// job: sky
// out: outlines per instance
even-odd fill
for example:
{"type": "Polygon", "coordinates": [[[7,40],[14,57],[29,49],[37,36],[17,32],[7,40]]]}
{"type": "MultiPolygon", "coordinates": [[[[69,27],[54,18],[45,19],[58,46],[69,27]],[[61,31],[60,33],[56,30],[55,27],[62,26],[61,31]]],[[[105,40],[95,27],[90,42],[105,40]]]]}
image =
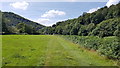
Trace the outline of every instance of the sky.
{"type": "Polygon", "coordinates": [[[14,13],[19,15],[23,17],[36,22],[46,26],[51,26],[57,22],[60,21],[64,21],[64,20],[76,18],[80,16],[80,14],[81,16],[83,12],[91,13],[95,11],[96,11],[102,7],[106,6],[109,7],[111,6],[109,5],[116,4],[120,1],[120,0],[111,0],[107,1],[107,0],[105,2],[105,0],[102,2],[97,1],[97,2],[92,1],[92,0],[87,2],[78,0],[65,0],[65,3],[64,1],[62,2],[48,2],[45,0],[47,2],[33,1],[34,0],[28,1],[11,1],[13,0],[9,1],[9,0],[6,2],[2,2],[2,4],[0,4],[0,10],[4,11],[5,12],[14,12],[14,13]]]}

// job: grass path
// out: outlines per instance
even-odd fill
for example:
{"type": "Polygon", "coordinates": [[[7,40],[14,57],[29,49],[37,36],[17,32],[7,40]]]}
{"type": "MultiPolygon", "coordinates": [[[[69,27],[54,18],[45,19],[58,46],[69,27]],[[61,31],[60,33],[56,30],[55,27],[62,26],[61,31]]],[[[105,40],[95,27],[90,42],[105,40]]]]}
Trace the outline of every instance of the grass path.
{"type": "Polygon", "coordinates": [[[85,50],[81,48],[78,47],[80,46],[69,41],[65,40],[62,38],[58,36],[48,35],[34,35],[36,36],[30,35],[6,35],[4,36],[3,37],[3,48],[2,52],[3,62],[3,66],[113,66],[114,64],[114,62],[110,60],[104,58],[97,55],[96,53],[85,50]]]}

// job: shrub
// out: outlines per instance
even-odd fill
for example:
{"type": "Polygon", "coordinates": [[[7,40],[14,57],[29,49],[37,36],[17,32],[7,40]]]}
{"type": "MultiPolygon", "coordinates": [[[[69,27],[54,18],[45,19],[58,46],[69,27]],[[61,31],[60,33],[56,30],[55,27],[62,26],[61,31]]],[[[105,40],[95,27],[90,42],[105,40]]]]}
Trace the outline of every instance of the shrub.
{"type": "Polygon", "coordinates": [[[115,36],[111,37],[108,37],[100,38],[96,36],[83,36],[69,35],[65,35],[61,36],[64,37],[64,38],[73,42],[77,44],[81,44],[79,45],[90,50],[95,50],[101,54],[102,55],[104,55],[111,59],[120,59],[120,42],[119,44],[120,40],[119,41],[120,38],[115,36]]]}

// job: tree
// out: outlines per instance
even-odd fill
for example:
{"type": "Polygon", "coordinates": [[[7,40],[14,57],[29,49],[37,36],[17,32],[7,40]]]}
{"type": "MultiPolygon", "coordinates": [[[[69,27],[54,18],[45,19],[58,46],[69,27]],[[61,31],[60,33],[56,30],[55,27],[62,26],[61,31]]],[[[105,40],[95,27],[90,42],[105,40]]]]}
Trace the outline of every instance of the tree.
{"type": "Polygon", "coordinates": [[[9,32],[8,28],[7,28],[5,23],[3,21],[2,23],[2,34],[8,34],[9,32]]]}
{"type": "Polygon", "coordinates": [[[117,27],[117,29],[114,33],[114,35],[120,37],[120,23],[117,27]]]}
{"type": "Polygon", "coordinates": [[[19,23],[17,26],[17,27],[19,31],[19,33],[25,33],[25,24],[23,23],[19,23]]]}
{"type": "Polygon", "coordinates": [[[19,33],[26,34],[36,34],[38,32],[36,32],[34,27],[27,25],[23,23],[19,23],[17,26],[17,28],[19,31],[19,33]]]}

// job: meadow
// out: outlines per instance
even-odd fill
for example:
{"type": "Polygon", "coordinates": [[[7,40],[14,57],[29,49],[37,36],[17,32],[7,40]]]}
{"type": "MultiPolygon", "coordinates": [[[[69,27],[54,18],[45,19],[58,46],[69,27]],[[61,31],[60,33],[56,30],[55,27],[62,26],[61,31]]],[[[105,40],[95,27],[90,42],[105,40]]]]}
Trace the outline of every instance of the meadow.
{"type": "Polygon", "coordinates": [[[0,34],[0,68],[2,65],[2,36],[0,34]]]}
{"type": "Polygon", "coordinates": [[[115,61],[108,59],[97,54],[99,53],[92,51],[90,51],[80,47],[79,44],[72,43],[71,41],[67,40],[66,41],[63,37],[52,35],[3,35],[2,38],[2,66],[116,66],[115,61]]]}

